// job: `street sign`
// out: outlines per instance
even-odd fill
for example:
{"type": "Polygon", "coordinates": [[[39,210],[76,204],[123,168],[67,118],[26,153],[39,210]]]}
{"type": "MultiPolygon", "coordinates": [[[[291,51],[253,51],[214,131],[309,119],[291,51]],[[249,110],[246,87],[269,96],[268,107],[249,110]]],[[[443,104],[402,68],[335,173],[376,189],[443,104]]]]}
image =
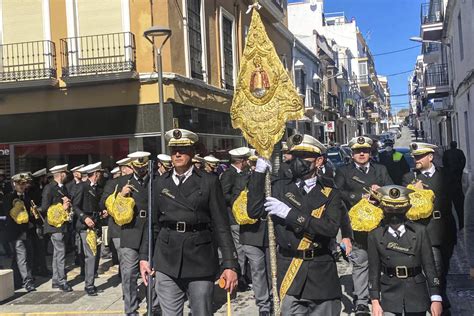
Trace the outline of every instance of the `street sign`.
{"type": "Polygon", "coordinates": [[[326,123],[325,121],[324,130],[326,132],[335,132],[335,126],[334,121],[327,121],[326,123]]]}

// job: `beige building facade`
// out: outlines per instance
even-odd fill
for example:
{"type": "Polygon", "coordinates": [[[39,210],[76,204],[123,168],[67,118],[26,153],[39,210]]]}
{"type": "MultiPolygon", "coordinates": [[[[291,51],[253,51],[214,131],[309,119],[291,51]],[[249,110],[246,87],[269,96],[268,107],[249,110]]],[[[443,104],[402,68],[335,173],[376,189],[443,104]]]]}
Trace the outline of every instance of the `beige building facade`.
{"type": "MultiPolygon", "coordinates": [[[[27,0],[19,2],[14,0],[0,0],[0,125],[5,132],[0,134],[0,154],[0,167],[10,172],[28,170],[33,171],[59,163],[78,164],[101,160],[105,166],[113,167],[114,162],[133,150],[147,150],[157,155],[160,147],[160,134],[157,77],[153,47],[142,34],[154,24],[171,28],[172,36],[162,50],[164,81],[164,112],[165,130],[175,127],[190,129],[200,134],[199,152],[206,154],[244,144],[239,131],[232,129],[229,112],[251,15],[245,13],[252,1],[158,0],[27,0]]],[[[269,0],[262,1],[261,16],[283,62],[291,74],[293,37],[287,28],[285,2],[269,0]]]]}

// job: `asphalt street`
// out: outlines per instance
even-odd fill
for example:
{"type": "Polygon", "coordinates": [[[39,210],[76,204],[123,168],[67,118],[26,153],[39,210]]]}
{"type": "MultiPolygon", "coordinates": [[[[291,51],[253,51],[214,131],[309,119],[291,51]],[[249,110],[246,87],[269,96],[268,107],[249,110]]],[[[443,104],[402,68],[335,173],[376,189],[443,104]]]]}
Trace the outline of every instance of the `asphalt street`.
{"type": "MultiPolygon", "coordinates": [[[[51,288],[50,280],[43,278],[37,278],[36,283],[38,287],[37,292],[27,293],[22,290],[18,290],[13,298],[0,304],[0,315],[122,315],[123,307],[120,280],[118,276],[117,266],[111,266],[110,260],[101,260],[99,276],[96,280],[96,285],[101,291],[97,297],[88,297],[84,291],[84,283],[79,274],[79,268],[73,266],[73,257],[68,256],[68,279],[73,287],[75,292],[63,293],[51,288]]],[[[469,316],[474,315],[474,281],[469,279],[468,268],[464,250],[461,231],[453,256],[448,281],[448,292],[452,307],[452,315],[469,316]]],[[[255,305],[254,293],[250,290],[245,292],[240,292],[231,299],[232,315],[258,315],[258,310],[255,305]]],[[[352,308],[351,294],[352,290],[351,267],[346,261],[342,260],[337,263],[344,295],[342,302],[343,315],[349,315],[352,308]]],[[[216,286],[214,302],[216,315],[226,315],[226,297],[224,292],[216,286]]],[[[405,127],[400,138],[396,142],[395,147],[408,147],[413,138],[409,129],[405,127]]],[[[9,266],[8,260],[4,257],[0,257],[0,265],[9,266]]],[[[140,311],[145,313],[146,307],[144,299],[141,304],[140,311]]],[[[145,296],[145,288],[140,286],[140,298],[145,296]]],[[[189,310],[186,305],[185,316],[189,310]]]]}

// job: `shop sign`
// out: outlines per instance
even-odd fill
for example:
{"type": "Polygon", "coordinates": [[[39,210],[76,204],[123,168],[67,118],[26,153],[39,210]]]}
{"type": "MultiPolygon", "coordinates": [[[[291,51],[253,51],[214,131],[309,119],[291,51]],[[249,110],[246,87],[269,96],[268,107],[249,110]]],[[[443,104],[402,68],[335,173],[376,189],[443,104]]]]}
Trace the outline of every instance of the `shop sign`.
{"type": "Polygon", "coordinates": [[[325,123],[324,128],[325,132],[335,132],[335,126],[334,121],[328,121],[326,122],[325,123]]]}
{"type": "Polygon", "coordinates": [[[10,154],[9,150],[9,146],[7,145],[0,145],[0,156],[9,156],[10,154]]]}

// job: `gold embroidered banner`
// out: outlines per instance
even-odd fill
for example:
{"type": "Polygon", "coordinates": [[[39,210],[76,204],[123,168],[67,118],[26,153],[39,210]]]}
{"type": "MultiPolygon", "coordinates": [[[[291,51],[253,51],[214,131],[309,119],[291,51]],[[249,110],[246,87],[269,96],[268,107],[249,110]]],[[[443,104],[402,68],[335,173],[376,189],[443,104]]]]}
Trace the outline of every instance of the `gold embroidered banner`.
{"type": "Polygon", "coordinates": [[[304,113],[304,106],[287,72],[283,66],[273,44],[270,40],[257,10],[253,10],[252,19],[246,41],[246,45],[243,52],[238,79],[231,108],[231,118],[233,127],[241,129],[243,135],[250,145],[254,147],[261,156],[269,159],[272,153],[274,145],[280,140],[284,133],[286,121],[300,119],[304,113]]]}

